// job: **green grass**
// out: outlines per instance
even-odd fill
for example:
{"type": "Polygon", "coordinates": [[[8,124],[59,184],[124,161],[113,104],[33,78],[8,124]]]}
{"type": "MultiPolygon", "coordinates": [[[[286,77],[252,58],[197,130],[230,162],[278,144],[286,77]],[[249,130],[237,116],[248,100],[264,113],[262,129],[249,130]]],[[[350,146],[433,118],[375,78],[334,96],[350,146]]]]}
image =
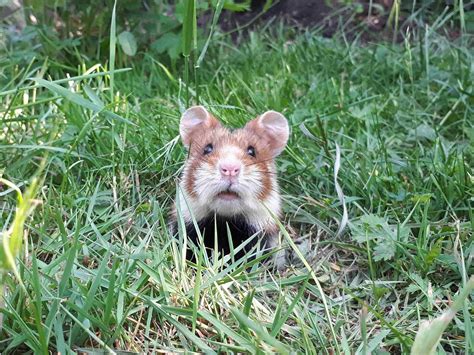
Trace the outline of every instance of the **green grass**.
{"type": "MultiPolygon", "coordinates": [[[[201,262],[199,266],[183,262],[180,239],[172,239],[167,230],[167,217],[185,154],[177,136],[180,113],[185,107],[187,90],[179,72],[167,73],[159,60],[144,52],[131,62],[116,52],[119,62],[129,62],[131,71],[115,72],[112,91],[106,64],[82,58],[79,53],[67,61],[54,60],[19,44],[0,57],[0,175],[24,189],[44,161],[44,184],[36,196],[42,203],[27,222],[26,246],[17,268],[25,288],[19,288],[17,278],[6,277],[0,352],[37,352],[95,348],[128,350],[138,352],[195,350],[200,351],[277,352],[300,351],[323,353],[409,352],[421,321],[439,316],[473,272],[472,195],[473,90],[472,39],[467,34],[459,41],[446,38],[438,28],[414,34],[411,40],[399,45],[347,43],[343,38],[328,40],[310,32],[300,35],[277,25],[274,35],[255,33],[236,47],[228,38],[212,41],[198,72],[200,102],[228,124],[236,127],[268,109],[284,112],[293,130],[288,146],[278,161],[284,200],[284,225],[290,225],[312,246],[303,263],[297,254],[288,269],[280,274],[255,261],[201,262]],[[333,181],[337,143],[342,150],[338,178],[348,210],[349,226],[344,234],[335,236],[343,209],[333,181]]],[[[474,351],[472,294],[445,332],[438,350],[465,354],[474,351]]],[[[0,218],[4,231],[15,217],[15,193],[1,186],[0,218]]],[[[188,91],[192,98],[196,90],[191,84],[188,91]]]]}

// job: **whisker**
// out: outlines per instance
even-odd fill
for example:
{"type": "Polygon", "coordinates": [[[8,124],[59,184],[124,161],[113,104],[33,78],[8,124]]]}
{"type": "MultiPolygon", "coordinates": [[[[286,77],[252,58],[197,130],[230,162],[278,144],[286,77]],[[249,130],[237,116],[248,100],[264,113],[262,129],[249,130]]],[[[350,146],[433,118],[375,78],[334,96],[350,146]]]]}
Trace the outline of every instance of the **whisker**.
{"type": "Polygon", "coordinates": [[[260,170],[253,170],[255,171],[251,171],[253,172],[265,174],[278,175],[278,174],[279,173],[275,172],[260,170]]]}
{"type": "Polygon", "coordinates": [[[262,160],[252,163],[248,164],[244,164],[244,166],[250,166],[266,162],[271,161],[273,161],[273,158],[269,158],[269,159],[262,160]]]}

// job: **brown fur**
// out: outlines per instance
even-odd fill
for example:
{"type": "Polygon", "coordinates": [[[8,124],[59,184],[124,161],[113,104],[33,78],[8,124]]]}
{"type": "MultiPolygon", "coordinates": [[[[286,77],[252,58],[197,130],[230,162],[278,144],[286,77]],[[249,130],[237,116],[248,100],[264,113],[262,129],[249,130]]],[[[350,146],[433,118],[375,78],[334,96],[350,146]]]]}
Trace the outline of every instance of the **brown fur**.
{"type": "Polygon", "coordinates": [[[244,128],[232,131],[224,127],[212,116],[209,124],[204,127],[200,127],[192,132],[189,137],[189,153],[187,165],[184,177],[187,193],[191,196],[195,197],[194,181],[193,177],[197,169],[205,162],[209,164],[214,168],[218,162],[220,149],[227,145],[233,145],[241,148],[241,160],[245,166],[254,164],[261,175],[262,189],[258,197],[263,200],[268,196],[273,188],[272,178],[275,174],[275,170],[273,160],[272,148],[273,140],[265,136],[257,124],[253,124],[254,120],[249,122],[244,128]],[[213,153],[208,155],[203,155],[203,148],[209,144],[213,144],[213,153]],[[256,153],[255,157],[250,156],[247,152],[248,146],[254,146],[256,153]]]}

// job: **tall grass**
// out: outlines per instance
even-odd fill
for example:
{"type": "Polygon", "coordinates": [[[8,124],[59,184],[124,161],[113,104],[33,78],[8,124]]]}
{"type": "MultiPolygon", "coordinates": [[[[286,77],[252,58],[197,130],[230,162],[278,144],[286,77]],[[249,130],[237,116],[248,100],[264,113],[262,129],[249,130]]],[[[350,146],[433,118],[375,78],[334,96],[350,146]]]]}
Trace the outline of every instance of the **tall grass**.
{"type": "MultiPolygon", "coordinates": [[[[3,177],[22,189],[35,173],[46,150],[43,187],[37,192],[44,204],[23,222],[28,234],[25,256],[15,264],[25,289],[21,289],[16,278],[6,277],[0,348],[2,352],[92,351],[99,348],[108,351],[152,352],[157,351],[358,353],[411,351],[421,324],[426,318],[436,320],[456,298],[454,321],[449,323],[436,347],[438,351],[468,353],[473,349],[471,284],[473,240],[472,192],[472,47],[469,35],[457,41],[445,37],[440,26],[452,14],[447,14],[426,32],[413,32],[410,39],[402,45],[349,43],[340,38],[328,40],[311,31],[301,34],[278,25],[272,34],[255,32],[237,46],[228,39],[208,43],[199,58],[193,46],[195,25],[186,28],[189,74],[182,86],[173,78],[181,76],[150,55],[137,56],[129,70],[114,69],[113,40],[111,44],[108,68],[83,60],[78,68],[39,56],[27,61],[10,53],[1,60],[1,106],[0,161],[3,177]],[[184,240],[168,235],[167,217],[185,154],[177,136],[181,104],[202,102],[228,125],[238,126],[270,108],[284,112],[293,131],[287,149],[278,160],[285,215],[281,228],[284,245],[294,252],[288,269],[278,274],[257,259],[209,258],[203,253],[196,264],[183,259],[184,240]],[[346,203],[349,229],[336,236],[346,203]],[[290,239],[289,224],[296,230],[297,240],[290,239]]],[[[14,219],[17,201],[2,189],[0,206],[3,235],[14,219]]],[[[194,1],[187,1],[192,20],[194,1]]]]}
{"type": "MultiPolygon", "coordinates": [[[[17,258],[23,255],[23,241],[27,234],[25,228],[25,223],[28,217],[39,202],[34,199],[38,189],[38,178],[34,179],[23,195],[19,187],[6,179],[0,178],[0,186],[4,186],[8,189],[3,193],[14,192],[17,194],[18,205],[14,213],[9,215],[7,221],[11,218],[11,226],[5,225],[0,235],[0,309],[4,309],[6,302],[6,294],[9,290],[5,287],[11,279],[10,273],[14,275],[22,290],[26,293],[26,289],[22,281],[22,278],[17,267],[17,258]]],[[[34,343],[38,344],[37,350],[41,349],[41,351],[48,350],[43,341],[44,337],[41,328],[40,320],[36,319],[39,332],[38,339],[34,339],[34,343]]],[[[3,329],[3,313],[0,313],[0,333],[3,329]]],[[[32,308],[37,316],[38,312],[33,303],[32,308]]]]}

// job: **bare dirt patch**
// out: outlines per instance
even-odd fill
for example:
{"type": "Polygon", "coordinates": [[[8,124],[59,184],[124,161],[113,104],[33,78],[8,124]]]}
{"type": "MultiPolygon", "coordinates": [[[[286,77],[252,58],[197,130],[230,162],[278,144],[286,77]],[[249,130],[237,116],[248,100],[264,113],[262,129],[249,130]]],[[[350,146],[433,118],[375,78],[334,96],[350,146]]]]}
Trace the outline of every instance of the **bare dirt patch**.
{"type": "Polygon", "coordinates": [[[285,0],[275,1],[271,8],[265,9],[266,0],[252,0],[251,11],[243,12],[236,12],[224,11],[220,19],[221,28],[225,31],[232,31],[240,29],[247,30],[252,30],[266,24],[271,21],[281,20],[288,25],[299,29],[312,28],[321,28],[323,36],[330,37],[340,30],[350,36],[356,33],[362,33],[362,37],[367,40],[380,38],[380,36],[392,38],[393,34],[392,29],[388,22],[390,12],[394,0],[363,1],[344,1],[306,0],[285,0]]]}

